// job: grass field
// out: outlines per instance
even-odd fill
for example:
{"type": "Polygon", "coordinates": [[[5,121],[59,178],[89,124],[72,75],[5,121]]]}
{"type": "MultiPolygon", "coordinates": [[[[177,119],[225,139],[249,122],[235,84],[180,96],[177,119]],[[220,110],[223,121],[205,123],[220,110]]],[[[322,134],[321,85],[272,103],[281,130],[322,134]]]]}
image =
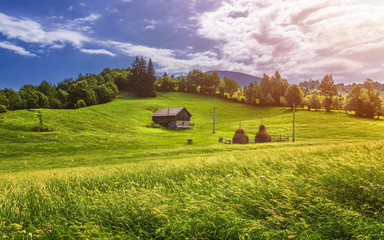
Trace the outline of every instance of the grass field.
{"type": "Polygon", "coordinates": [[[234,103],[206,96],[177,93],[159,93],[158,97],[150,99],[137,99],[126,93],[111,103],[74,110],[42,110],[45,124],[54,132],[35,133],[30,130],[38,124],[37,111],[17,111],[0,116],[0,237],[19,239],[152,239],[297,239],[384,239],[384,180],[383,175],[384,121],[356,118],[344,114],[301,111],[296,111],[296,142],[240,145],[229,145],[218,143],[218,137],[231,138],[241,123],[252,140],[262,120],[271,134],[292,136],[292,111],[284,108],[261,108],[234,103]],[[195,125],[192,130],[178,131],[151,127],[151,115],[157,108],[185,106],[191,113],[195,125]],[[216,134],[212,134],[212,109],[216,106],[216,134]],[[187,145],[187,139],[193,139],[194,144],[187,145]]]}

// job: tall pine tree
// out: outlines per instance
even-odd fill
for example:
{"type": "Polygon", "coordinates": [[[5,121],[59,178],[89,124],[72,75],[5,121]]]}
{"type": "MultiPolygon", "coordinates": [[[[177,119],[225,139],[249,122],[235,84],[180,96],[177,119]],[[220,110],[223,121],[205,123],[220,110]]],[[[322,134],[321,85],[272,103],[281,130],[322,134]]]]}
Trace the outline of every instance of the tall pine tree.
{"type": "Polygon", "coordinates": [[[133,93],[140,97],[155,97],[156,95],[155,91],[154,90],[154,83],[156,79],[155,76],[155,72],[151,59],[149,61],[148,67],[143,57],[139,58],[137,56],[132,64],[132,74],[130,77],[133,89],[132,88],[133,93]]]}
{"type": "Polygon", "coordinates": [[[156,79],[155,72],[155,70],[153,66],[151,58],[149,58],[149,60],[148,64],[146,77],[145,84],[145,90],[146,96],[151,97],[155,97],[156,95],[156,93],[154,89],[154,83],[156,79]]]}

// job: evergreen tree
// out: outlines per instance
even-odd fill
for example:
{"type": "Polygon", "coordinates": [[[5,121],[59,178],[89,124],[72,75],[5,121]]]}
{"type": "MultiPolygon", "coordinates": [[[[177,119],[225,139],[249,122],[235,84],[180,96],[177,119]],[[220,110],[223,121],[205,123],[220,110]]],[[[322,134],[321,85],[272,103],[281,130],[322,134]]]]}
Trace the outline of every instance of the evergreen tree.
{"type": "Polygon", "coordinates": [[[156,95],[156,93],[154,89],[154,83],[156,79],[154,66],[153,66],[151,58],[149,58],[149,59],[146,76],[147,76],[145,80],[145,95],[149,97],[155,97],[156,95]]]}
{"type": "Polygon", "coordinates": [[[130,81],[132,85],[132,92],[138,96],[142,96],[143,94],[142,90],[143,88],[143,84],[147,69],[146,62],[143,58],[136,57],[133,63],[132,64],[132,72],[131,79],[130,81]]]}
{"type": "MultiPolygon", "coordinates": [[[[280,99],[280,97],[284,96],[287,89],[289,85],[286,79],[283,79],[278,71],[276,71],[274,75],[271,76],[270,81],[271,86],[269,89],[269,91],[274,99],[275,105],[279,105],[280,99]]],[[[287,98],[288,104],[290,104],[288,100],[287,98]]]]}
{"type": "Polygon", "coordinates": [[[132,69],[131,82],[133,87],[133,91],[137,96],[142,97],[155,97],[156,95],[154,88],[154,83],[156,79],[155,75],[155,71],[151,59],[149,59],[149,62],[148,67],[143,57],[139,58],[137,56],[132,64],[132,69]]]}

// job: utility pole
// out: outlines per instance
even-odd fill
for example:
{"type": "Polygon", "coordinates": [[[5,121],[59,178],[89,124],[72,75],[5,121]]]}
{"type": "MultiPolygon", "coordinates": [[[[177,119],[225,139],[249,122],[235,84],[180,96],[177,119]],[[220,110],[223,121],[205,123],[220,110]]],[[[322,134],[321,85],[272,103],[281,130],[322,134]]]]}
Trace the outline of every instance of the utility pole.
{"type": "Polygon", "coordinates": [[[215,106],[213,109],[213,134],[215,134],[215,106]]]}
{"type": "Polygon", "coordinates": [[[295,103],[293,103],[293,133],[292,142],[295,142],[295,103]]]}

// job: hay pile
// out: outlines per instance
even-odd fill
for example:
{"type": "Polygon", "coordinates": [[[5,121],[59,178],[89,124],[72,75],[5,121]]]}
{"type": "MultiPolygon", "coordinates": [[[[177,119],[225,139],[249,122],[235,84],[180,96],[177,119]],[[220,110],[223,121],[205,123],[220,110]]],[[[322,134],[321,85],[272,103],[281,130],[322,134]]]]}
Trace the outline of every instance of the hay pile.
{"type": "Polygon", "coordinates": [[[240,127],[240,128],[237,129],[232,139],[232,143],[237,144],[248,144],[249,142],[249,138],[247,134],[244,129],[240,127]]]}
{"type": "Polygon", "coordinates": [[[271,142],[271,136],[268,132],[263,124],[261,124],[259,128],[259,130],[256,135],[255,138],[255,143],[266,142],[271,142]]]}

